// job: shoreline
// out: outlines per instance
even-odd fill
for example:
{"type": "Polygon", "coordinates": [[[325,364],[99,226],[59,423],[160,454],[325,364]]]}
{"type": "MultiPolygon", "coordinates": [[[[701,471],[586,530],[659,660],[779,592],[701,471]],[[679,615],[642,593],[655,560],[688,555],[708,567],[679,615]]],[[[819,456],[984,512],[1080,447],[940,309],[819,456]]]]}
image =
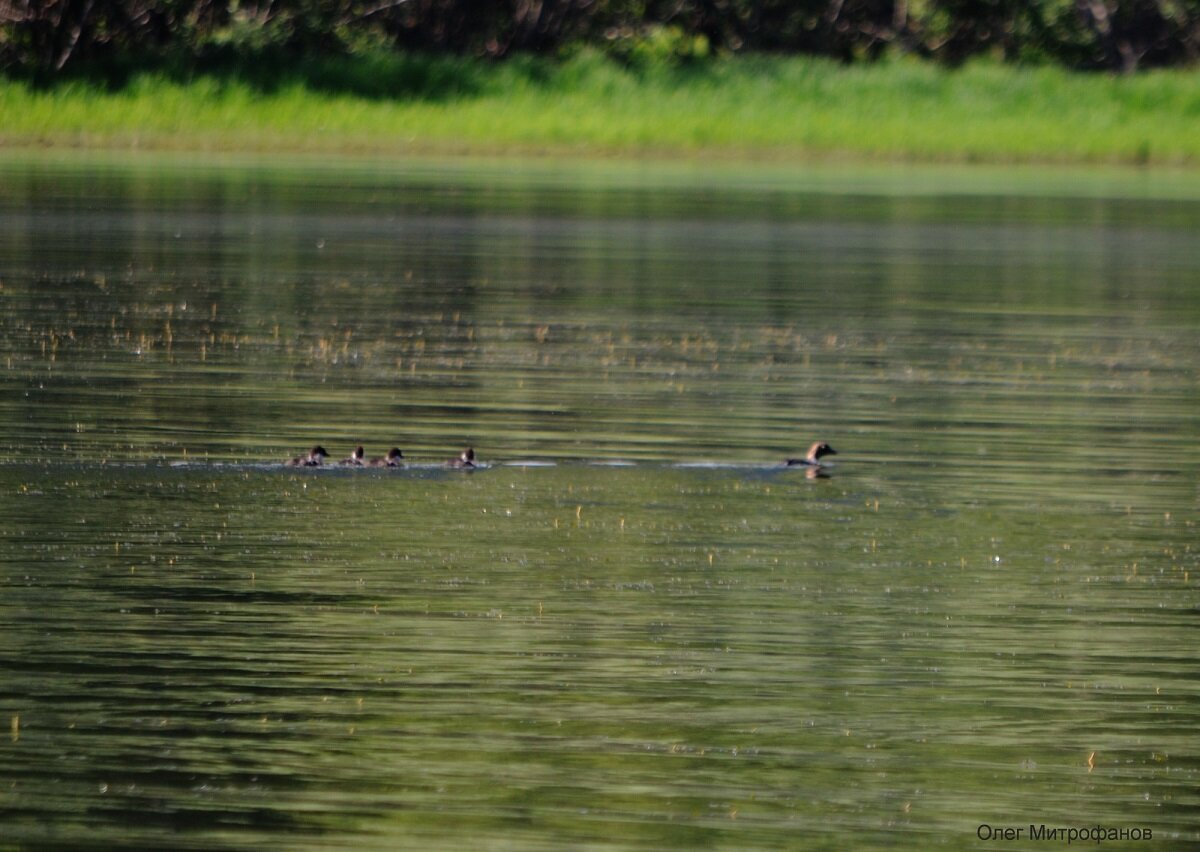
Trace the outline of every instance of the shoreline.
{"type": "Polygon", "coordinates": [[[640,189],[647,190],[703,186],[711,188],[753,188],[816,194],[860,194],[872,196],[991,196],[1069,198],[1121,198],[1140,201],[1200,202],[1200,169],[1169,166],[1136,166],[1124,164],[964,163],[869,160],[857,158],[738,159],[734,158],[597,156],[576,151],[552,156],[510,152],[456,151],[361,152],[345,151],[283,152],[155,148],[0,146],[0,177],[16,178],[36,169],[132,172],[163,170],[219,174],[242,172],[306,180],[315,175],[336,174],[341,181],[371,185],[424,175],[452,179],[466,185],[561,185],[564,180],[582,190],[640,189]]]}
{"type": "Polygon", "coordinates": [[[331,156],[347,159],[468,159],[531,160],[545,158],[563,161],[674,163],[681,160],[719,165],[820,167],[833,166],[960,168],[1061,168],[1150,172],[1173,171],[1200,175],[1200,159],[1180,158],[1144,160],[1134,155],[1082,157],[1047,154],[1026,156],[958,154],[935,155],[901,151],[882,152],[794,147],[744,147],[732,146],[676,147],[663,145],[625,146],[603,146],[594,144],[492,143],[464,140],[419,140],[391,143],[339,137],[298,143],[279,138],[256,138],[241,142],[223,137],[203,138],[192,135],[128,133],[97,136],[67,134],[29,137],[0,132],[0,155],[28,153],[64,153],[196,155],[207,157],[236,156],[256,157],[281,156],[295,158],[331,156]]]}

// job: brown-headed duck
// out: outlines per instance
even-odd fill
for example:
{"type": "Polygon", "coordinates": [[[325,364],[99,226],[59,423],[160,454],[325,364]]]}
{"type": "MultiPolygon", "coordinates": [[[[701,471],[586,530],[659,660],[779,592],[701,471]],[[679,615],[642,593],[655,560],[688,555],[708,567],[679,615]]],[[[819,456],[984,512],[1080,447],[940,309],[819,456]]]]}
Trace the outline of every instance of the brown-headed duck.
{"type": "Polygon", "coordinates": [[[802,459],[786,459],[787,466],[798,466],[815,467],[822,465],[821,459],[825,456],[838,454],[827,442],[819,441],[812,444],[809,449],[806,456],[802,459]]]}
{"type": "Polygon", "coordinates": [[[473,469],[476,467],[475,460],[475,453],[473,448],[466,448],[458,457],[447,462],[447,466],[459,469],[473,469]]]}
{"type": "Polygon", "coordinates": [[[322,447],[318,445],[313,447],[307,456],[295,457],[285,463],[290,466],[321,466],[324,459],[328,457],[327,451],[322,447]]]}
{"type": "Polygon", "coordinates": [[[403,456],[400,448],[392,448],[388,453],[386,457],[380,457],[372,458],[368,463],[370,467],[401,467],[403,456]]]}
{"type": "Polygon", "coordinates": [[[349,457],[339,462],[340,465],[353,466],[364,466],[364,447],[359,445],[349,457]]]}

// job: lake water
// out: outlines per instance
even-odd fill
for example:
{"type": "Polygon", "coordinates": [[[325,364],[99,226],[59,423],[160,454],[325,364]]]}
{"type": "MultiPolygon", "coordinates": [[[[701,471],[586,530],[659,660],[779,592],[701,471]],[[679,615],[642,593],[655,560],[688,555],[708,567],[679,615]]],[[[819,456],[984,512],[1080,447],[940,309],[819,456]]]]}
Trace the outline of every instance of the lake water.
{"type": "Polygon", "coordinates": [[[802,848],[978,846],[992,830],[1086,828],[1152,833],[1155,849],[1200,843],[1200,548],[1200,187],[1191,175],[489,162],[334,163],[72,157],[0,160],[0,513],[0,845],[192,848],[802,848]],[[411,465],[403,470],[295,469],[278,464],[319,442],[336,458],[400,446],[411,465]],[[822,478],[780,465],[819,437],[839,451],[822,478]],[[470,444],[485,464],[468,474],[439,466],[470,444]]]}

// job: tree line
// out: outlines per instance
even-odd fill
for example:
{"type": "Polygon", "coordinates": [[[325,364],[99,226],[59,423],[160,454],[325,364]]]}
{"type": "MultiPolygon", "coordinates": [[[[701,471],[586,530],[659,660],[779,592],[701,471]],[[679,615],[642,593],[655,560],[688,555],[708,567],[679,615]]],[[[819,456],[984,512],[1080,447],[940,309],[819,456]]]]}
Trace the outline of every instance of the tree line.
{"type": "Polygon", "coordinates": [[[983,54],[1021,62],[1054,62],[1073,68],[1130,72],[1143,68],[1192,64],[1200,57],[1200,0],[0,0],[0,67],[8,72],[46,77],[114,62],[173,62],[197,68],[207,62],[263,55],[336,55],[370,47],[500,58],[516,53],[553,53],[589,44],[626,61],[689,62],[712,54],[748,51],[821,55],[847,61],[868,60],[901,51],[953,65],[983,54]]]}

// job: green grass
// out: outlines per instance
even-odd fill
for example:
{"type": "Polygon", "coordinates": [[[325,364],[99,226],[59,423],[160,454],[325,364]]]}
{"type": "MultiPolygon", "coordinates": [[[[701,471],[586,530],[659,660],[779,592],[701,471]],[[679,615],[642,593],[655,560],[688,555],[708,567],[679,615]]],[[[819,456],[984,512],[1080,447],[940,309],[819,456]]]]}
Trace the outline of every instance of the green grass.
{"type": "Polygon", "coordinates": [[[0,144],[12,147],[45,146],[240,151],[552,153],[702,155],[733,158],[840,157],[923,161],[1200,164],[1200,71],[1168,71],[1122,77],[980,63],[953,71],[911,60],[846,66],[818,59],[752,56],[727,58],[681,67],[625,68],[593,52],[562,62],[525,57],[498,64],[456,59],[384,55],[312,62],[298,68],[173,79],[163,74],[142,74],[116,89],[75,80],[40,90],[18,81],[0,80],[0,144]]]}

